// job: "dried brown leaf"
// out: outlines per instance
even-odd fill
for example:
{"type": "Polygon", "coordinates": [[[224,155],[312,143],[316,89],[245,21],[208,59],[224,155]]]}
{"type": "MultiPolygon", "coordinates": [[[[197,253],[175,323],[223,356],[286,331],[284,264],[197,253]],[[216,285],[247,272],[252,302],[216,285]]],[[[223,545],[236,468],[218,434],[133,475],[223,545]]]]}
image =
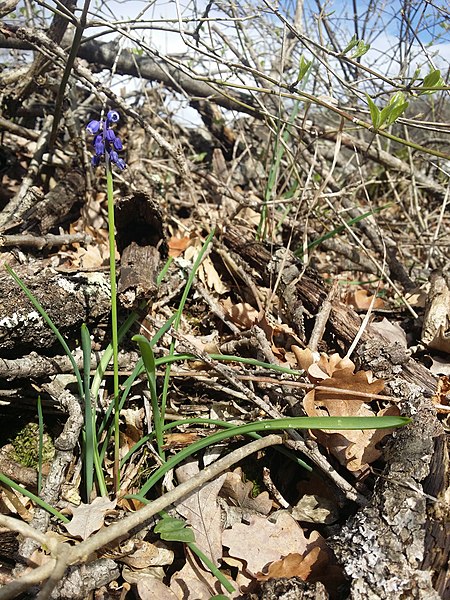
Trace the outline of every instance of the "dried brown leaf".
{"type": "Polygon", "coordinates": [[[79,537],[83,540],[87,539],[92,533],[98,530],[103,526],[106,513],[116,507],[116,500],[110,500],[104,497],[96,497],[91,504],[81,504],[72,510],[73,517],[70,523],[64,525],[71,536],[75,537],[79,537]]]}
{"type": "Polygon", "coordinates": [[[287,554],[296,552],[303,553],[309,544],[301,528],[289,513],[283,511],[277,514],[277,519],[274,523],[265,518],[257,516],[251,517],[249,524],[239,523],[223,532],[223,544],[228,547],[230,556],[241,559],[246,561],[249,572],[254,574],[263,570],[266,565],[279,559],[287,554]]]}
{"type": "Polygon", "coordinates": [[[137,584],[137,591],[138,597],[142,600],[178,600],[178,596],[160,580],[154,577],[146,575],[139,577],[137,584]]]}
{"type": "Polygon", "coordinates": [[[163,546],[151,543],[144,540],[139,542],[138,546],[133,553],[123,557],[121,561],[130,567],[137,570],[141,570],[151,566],[162,566],[172,564],[174,557],[174,552],[163,546]]]}
{"type": "MultiPolygon", "coordinates": [[[[399,415],[397,407],[390,407],[381,411],[376,415],[367,403],[370,399],[367,394],[378,394],[384,389],[384,381],[375,379],[370,371],[362,371],[354,372],[356,365],[348,358],[341,359],[339,355],[335,354],[329,358],[322,354],[319,362],[309,367],[308,372],[310,379],[316,380],[316,387],[304,396],[303,405],[307,415],[312,417],[323,416],[366,416],[399,415]],[[350,390],[352,394],[333,392],[333,388],[337,390],[350,390]],[[321,379],[326,372],[330,377],[321,379]]],[[[382,455],[376,445],[392,430],[369,430],[357,431],[316,431],[314,435],[321,445],[325,446],[342,464],[352,471],[361,471],[382,455]]]]}
{"type": "Polygon", "coordinates": [[[315,548],[304,557],[297,553],[292,553],[281,559],[270,564],[267,571],[267,574],[259,573],[256,574],[256,578],[260,581],[266,581],[270,579],[298,577],[306,581],[311,574],[312,566],[317,559],[320,553],[320,548],[315,548]]]}
{"type": "Polygon", "coordinates": [[[241,303],[233,304],[229,298],[228,298],[222,302],[223,307],[229,317],[233,323],[244,330],[249,329],[256,323],[258,322],[259,314],[258,310],[248,303],[241,303]]]}
{"type": "Polygon", "coordinates": [[[447,329],[442,326],[440,326],[434,337],[430,340],[428,344],[428,348],[441,352],[448,354],[450,354],[450,333],[447,329]]]}
{"type": "MultiPolygon", "coordinates": [[[[196,545],[217,565],[222,555],[221,526],[221,513],[217,501],[217,497],[220,490],[227,475],[224,474],[205,485],[199,490],[184,498],[181,502],[177,503],[175,507],[178,513],[185,518],[187,522],[192,528],[194,532],[196,545]]],[[[180,482],[192,478],[199,471],[197,463],[191,462],[176,470],[177,477],[180,482]]]]}
{"type": "Polygon", "coordinates": [[[380,298],[376,298],[374,299],[374,295],[369,293],[366,289],[357,289],[347,294],[345,300],[347,304],[359,310],[368,310],[371,306],[373,300],[373,304],[372,308],[377,309],[383,309],[386,305],[384,301],[380,298]]]}
{"type": "Polygon", "coordinates": [[[399,343],[402,347],[407,348],[407,340],[405,332],[398,323],[392,322],[385,317],[379,322],[374,322],[370,324],[370,329],[374,330],[379,334],[392,343],[399,343]]]}
{"type": "Polygon", "coordinates": [[[169,239],[167,243],[169,251],[168,252],[169,256],[174,257],[174,258],[178,257],[191,245],[192,241],[191,237],[185,237],[179,238],[174,236],[169,239]]]}
{"type": "Polygon", "coordinates": [[[237,468],[235,471],[227,473],[226,478],[221,490],[221,496],[232,501],[234,505],[239,507],[245,510],[254,511],[267,516],[272,508],[272,501],[267,492],[262,492],[256,497],[252,497],[253,486],[252,482],[244,482],[242,468],[237,468]]]}
{"type": "Polygon", "coordinates": [[[211,596],[221,594],[225,594],[227,598],[233,599],[241,597],[239,590],[231,594],[223,589],[217,578],[204,568],[202,564],[197,561],[190,550],[188,550],[186,563],[181,570],[172,576],[170,584],[170,588],[180,600],[210,600],[211,596]]]}
{"type": "Polygon", "coordinates": [[[198,434],[193,432],[186,432],[184,433],[170,433],[164,435],[164,443],[163,450],[170,449],[182,448],[187,446],[199,439],[198,434]]]}

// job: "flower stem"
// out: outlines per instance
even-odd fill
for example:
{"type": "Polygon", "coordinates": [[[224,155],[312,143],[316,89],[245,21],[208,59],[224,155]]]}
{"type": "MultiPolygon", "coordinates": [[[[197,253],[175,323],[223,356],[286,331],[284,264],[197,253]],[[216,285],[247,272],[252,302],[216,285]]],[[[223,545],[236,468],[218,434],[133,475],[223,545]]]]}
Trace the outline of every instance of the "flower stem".
{"type": "Polygon", "coordinates": [[[113,360],[113,379],[114,401],[114,467],[113,471],[114,489],[116,493],[120,490],[119,448],[119,387],[118,364],[118,335],[117,302],[116,277],[116,259],[115,236],[114,208],[113,185],[113,179],[109,161],[106,157],[107,196],[108,212],[108,222],[110,265],[111,308],[111,322],[112,338],[113,360]]]}

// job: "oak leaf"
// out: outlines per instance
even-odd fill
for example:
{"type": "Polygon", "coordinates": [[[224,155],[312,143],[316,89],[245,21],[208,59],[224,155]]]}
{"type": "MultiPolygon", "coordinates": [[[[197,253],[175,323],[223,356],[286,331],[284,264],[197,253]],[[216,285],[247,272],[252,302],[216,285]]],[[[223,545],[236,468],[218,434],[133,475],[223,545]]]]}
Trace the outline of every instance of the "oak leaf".
{"type": "Polygon", "coordinates": [[[235,471],[227,473],[226,478],[221,490],[221,495],[232,502],[236,506],[245,510],[254,511],[267,516],[272,508],[272,501],[269,496],[268,492],[263,492],[252,498],[253,483],[249,481],[245,482],[243,480],[242,468],[237,468],[235,471]]]}
{"type": "MultiPolygon", "coordinates": [[[[220,508],[217,502],[217,497],[220,490],[226,477],[226,473],[203,486],[201,489],[187,496],[180,502],[175,505],[176,510],[180,515],[184,517],[194,532],[196,545],[217,565],[222,555],[221,526],[221,515],[220,508]]],[[[177,477],[180,483],[189,479],[199,472],[198,464],[195,462],[190,462],[176,470],[177,477]]]]}
{"type": "Polygon", "coordinates": [[[300,527],[289,513],[282,511],[277,514],[277,518],[275,523],[265,518],[257,516],[251,516],[249,524],[237,523],[231,528],[224,531],[222,536],[223,544],[228,547],[230,556],[241,559],[246,561],[249,573],[255,574],[263,570],[265,566],[291,553],[304,553],[309,543],[300,527]]]}
{"type": "Polygon", "coordinates": [[[96,497],[90,505],[82,503],[77,507],[72,510],[73,517],[70,523],[64,525],[71,536],[75,537],[79,537],[83,540],[87,539],[91,534],[98,530],[103,526],[106,513],[114,509],[116,505],[116,500],[110,500],[104,497],[96,497]]]}

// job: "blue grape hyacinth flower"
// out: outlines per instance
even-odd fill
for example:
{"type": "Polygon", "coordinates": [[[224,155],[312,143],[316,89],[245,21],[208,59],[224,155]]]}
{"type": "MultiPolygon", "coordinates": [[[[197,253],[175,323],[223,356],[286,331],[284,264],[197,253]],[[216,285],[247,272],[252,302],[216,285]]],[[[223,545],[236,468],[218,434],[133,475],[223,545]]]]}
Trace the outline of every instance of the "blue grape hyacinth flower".
{"type": "Polygon", "coordinates": [[[93,166],[99,166],[101,159],[103,156],[108,161],[115,164],[122,170],[126,168],[126,163],[117,153],[123,149],[122,142],[111,127],[115,123],[119,122],[120,116],[116,110],[111,110],[107,113],[105,121],[91,120],[85,129],[90,133],[95,136],[93,142],[94,149],[95,153],[91,161],[93,166]]]}

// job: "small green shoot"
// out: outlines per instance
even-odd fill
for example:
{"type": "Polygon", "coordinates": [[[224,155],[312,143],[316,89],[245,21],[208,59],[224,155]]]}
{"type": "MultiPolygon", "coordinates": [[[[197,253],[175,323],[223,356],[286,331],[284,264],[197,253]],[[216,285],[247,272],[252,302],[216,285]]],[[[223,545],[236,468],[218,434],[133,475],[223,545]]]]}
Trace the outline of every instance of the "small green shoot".
{"type": "Polygon", "coordinates": [[[175,518],[170,516],[166,513],[161,513],[162,518],[154,528],[154,532],[160,535],[161,539],[168,541],[173,541],[185,543],[198,557],[218,580],[229,593],[236,591],[233,586],[213,563],[198,547],[195,543],[195,538],[193,530],[187,527],[186,523],[181,519],[175,518]]]}
{"type": "Polygon", "coordinates": [[[350,58],[355,59],[359,58],[366,54],[369,50],[371,46],[369,45],[371,44],[366,44],[363,40],[359,40],[356,47],[356,51],[355,52],[351,54],[350,58]]]}
{"type": "Polygon", "coordinates": [[[346,54],[356,46],[357,46],[358,42],[358,39],[355,33],[347,45],[342,51],[341,54],[345,55],[346,54]]]}
{"type": "Polygon", "coordinates": [[[161,539],[165,541],[175,541],[185,543],[190,543],[195,541],[195,538],[193,530],[186,527],[186,523],[183,519],[174,518],[166,514],[164,515],[154,528],[154,532],[160,535],[161,539]]]}
{"type": "Polygon", "coordinates": [[[299,69],[297,79],[291,86],[291,88],[295,88],[306,76],[311,67],[312,63],[312,59],[311,61],[306,60],[303,54],[302,55],[300,59],[299,69]]]}
{"type": "Polygon", "coordinates": [[[341,53],[341,55],[345,55],[355,48],[357,49],[349,57],[353,59],[359,58],[367,53],[371,47],[370,44],[366,44],[363,40],[359,40],[355,34],[347,45],[341,53]]]}

